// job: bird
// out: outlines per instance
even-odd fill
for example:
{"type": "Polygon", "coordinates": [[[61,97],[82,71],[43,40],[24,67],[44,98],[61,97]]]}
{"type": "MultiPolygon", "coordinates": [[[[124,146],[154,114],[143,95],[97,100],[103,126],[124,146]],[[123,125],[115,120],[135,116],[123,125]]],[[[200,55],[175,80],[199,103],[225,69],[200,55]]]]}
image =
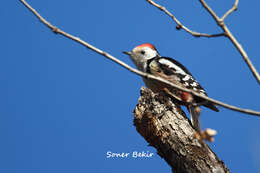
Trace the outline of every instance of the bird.
{"type": "MultiPolygon", "coordinates": [[[[203,96],[207,96],[206,92],[199,83],[192,75],[187,69],[187,68],[176,60],[172,58],[160,56],[156,48],[153,44],[149,43],[144,43],[133,48],[132,51],[123,51],[124,54],[128,55],[135,65],[137,69],[141,71],[155,76],[160,77],[176,85],[184,88],[189,89],[203,96]]],[[[191,93],[179,90],[162,82],[156,80],[143,77],[143,80],[146,86],[156,93],[160,92],[164,92],[175,101],[181,105],[186,106],[189,112],[191,120],[192,125],[196,131],[201,132],[200,121],[199,116],[201,112],[200,106],[204,106],[212,110],[217,112],[219,111],[215,104],[200,97],[191,94],[191,93]]]]}

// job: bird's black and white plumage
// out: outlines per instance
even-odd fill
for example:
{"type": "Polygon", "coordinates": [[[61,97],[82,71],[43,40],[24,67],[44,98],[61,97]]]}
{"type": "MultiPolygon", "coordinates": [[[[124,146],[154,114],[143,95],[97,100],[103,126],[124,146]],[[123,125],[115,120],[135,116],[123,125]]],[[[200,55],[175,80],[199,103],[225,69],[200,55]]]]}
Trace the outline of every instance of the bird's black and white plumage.
{"type": "MultiPolygon", "coordinates": [[[[147,43],[138,46],[134,48],[131,52],[124,52],[130,56],[132,60],[139,70],[148,73],[158,76],[167,80],[177,85],[185,88],[190,89],[202,95],[207,96],[206,91],[202,87],[187,69],[181,64],[177,61],[171,58],[165,57],[161,57],[156,49],[152,44],[147,43]]],[[[217,107],[212,103],[205,100],[199,97],[191,95],[191,94],[174,88],[168,85],[161,82],[155,80],[147,79],[143,78],[144,81],[147,87],[151,89],[155,92],[165,91],[166,93],[180,103],[187,107],[191,115],[191,120],[194,127],[197,131],[200,131],[199,118],[200,110],[199,105],[205,106],[215,111],[218,111],[217,107]]]]}

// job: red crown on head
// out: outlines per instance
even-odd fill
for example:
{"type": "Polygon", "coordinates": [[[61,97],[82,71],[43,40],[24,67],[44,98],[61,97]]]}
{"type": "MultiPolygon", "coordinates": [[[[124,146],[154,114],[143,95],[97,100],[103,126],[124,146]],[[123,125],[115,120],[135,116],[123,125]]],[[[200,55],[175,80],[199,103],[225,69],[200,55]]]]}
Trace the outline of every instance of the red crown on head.
{"type": "Polygon", "coordinates": [[[153,49],[156,50],[155,46],[149,43],[145,43],[143,44],[142,44],[136,47],[142,48],[140,47],[148,47],[153,49]]]}

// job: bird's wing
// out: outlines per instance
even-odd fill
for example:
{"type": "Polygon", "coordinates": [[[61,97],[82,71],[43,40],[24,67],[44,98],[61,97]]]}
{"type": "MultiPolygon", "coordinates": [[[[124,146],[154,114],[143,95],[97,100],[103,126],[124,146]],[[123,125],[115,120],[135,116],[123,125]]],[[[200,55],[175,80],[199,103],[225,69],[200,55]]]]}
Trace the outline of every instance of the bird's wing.
{"type": "MultiPolygon", "coordinates": [[[[199,83],[183,65],[177,61],[173,59],[166,57],[157,57],[152,60],[151,61],[148,66],[148,71],[156,76],[159,76],[175,84],[194,91],[202,95],[207,96],[207,93],[199,83]]],[[[215,111],[219,111],[218,110],[215,105],[200,98],[195,96],[194,98],[196,103],[200,103],[205,102],[203,105],[215,111]]]]}

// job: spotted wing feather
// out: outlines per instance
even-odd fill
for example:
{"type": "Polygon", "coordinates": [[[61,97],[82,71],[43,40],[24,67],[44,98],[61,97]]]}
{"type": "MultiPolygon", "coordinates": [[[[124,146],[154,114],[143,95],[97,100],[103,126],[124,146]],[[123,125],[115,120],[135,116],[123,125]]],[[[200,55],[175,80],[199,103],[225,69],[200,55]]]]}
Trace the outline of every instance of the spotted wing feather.
{"type": "MultiPolygon", "coordinates": [[[[198,82],[191,74],[182,64],[175,60],[167,57],[157,57],[154,59],[150,61],[156,61],[159,66],[159,68],[157,68],[161,70],[160,74],[161,73],[166,75],[164,76],[172,76],[172,79],[179,83],[184,87],[188,89],[191,89],[200,94],[207,96],[207,94],[205,90],[203,88],[198,82]]],[[[204,104],[203,105],[215,111],[219,111],[218,110],[215,105],[209,102],[207,102],[204,104]]],[[[194,98],[196,103],[200,103],[205,102],[204,100],[199,97],[194,96],[196,97],[194,98]]]]}

